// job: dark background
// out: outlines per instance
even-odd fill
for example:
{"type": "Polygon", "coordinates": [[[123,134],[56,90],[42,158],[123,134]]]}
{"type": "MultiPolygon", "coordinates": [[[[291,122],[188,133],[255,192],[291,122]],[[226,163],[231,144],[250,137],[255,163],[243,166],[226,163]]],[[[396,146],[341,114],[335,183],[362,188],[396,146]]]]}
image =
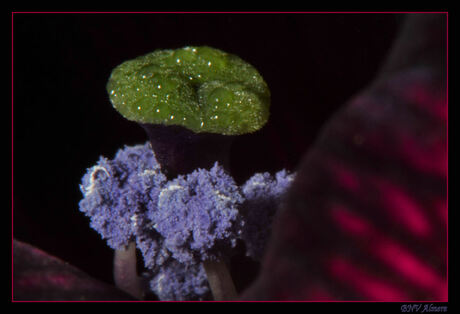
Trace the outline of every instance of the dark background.
{"type": "MultiPolygon", "coordinates": [[[[89,227],[89,221],[78,209],[78,203],[82,196],[78,186],[85,169],[95,164],[101,154],[111,159],[121,146],[146,142],[147,137],[138,125],[123,118],[111,107],[104,87],[112,69],[124,61],[157,49],[178,48],[189,45],[208,45],[239,56],[256,67],[269,85],[272,94],[271,121],[259,132],[238,137],[232,149],[232,173],[239,184],[256,172],[265,171],[273,172],[285,168],[294,171],[302,156],[314,140],[325,121],[343,104],[372,80],[383,61],[394,39],[403,16],[398,14],[131,14],[34,14],[18,13],[13,15],[13,121],[14,237],[34,245],[78,267],[96,278],[111,282],[112,252],[98,234],[89,227]]],[[[236,268],[249,264],[236,264],[236,268]]]]}

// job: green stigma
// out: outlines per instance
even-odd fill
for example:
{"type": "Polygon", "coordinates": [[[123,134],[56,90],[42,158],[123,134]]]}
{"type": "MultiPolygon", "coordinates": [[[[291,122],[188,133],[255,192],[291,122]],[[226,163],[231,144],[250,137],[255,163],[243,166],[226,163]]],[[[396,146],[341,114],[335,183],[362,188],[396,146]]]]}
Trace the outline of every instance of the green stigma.
{"type": "Polygon", "coordinates": [[[258,131],[267,121],[269,116],[270,94],[267,84],[255,68],[237,56],[209,47],[187,47],[175,50],[157,50],[153,52],[125,62],[115,68],[112,72],[107,85],[110,100],[116,110],[129,120],[144,123],[182,126],[195,132],[219,133],[225,135],[236,135],[258,131]]]}

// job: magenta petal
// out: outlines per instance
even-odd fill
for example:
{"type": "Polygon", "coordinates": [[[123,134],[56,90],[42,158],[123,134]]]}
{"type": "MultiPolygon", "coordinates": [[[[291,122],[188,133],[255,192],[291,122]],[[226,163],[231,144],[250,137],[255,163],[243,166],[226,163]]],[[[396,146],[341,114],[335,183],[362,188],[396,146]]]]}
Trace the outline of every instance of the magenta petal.
{"type": "Polygon", "coordinates": [[[445,17],[415,17],[408,26],[402,38],[420,38],[421,47],[414,47],[400,40],[391,59],[394,64],[386,67],[387,72],[353,99],[325,125],[317,140],[304,157],[290,190],[287,202],[275,221],[272,236],[262,263],[262,270],[254,284],[245,291],[243,300],[314,300],[407,301],[447,301],[447,119],[447,96],[445,66],[440,66],[445,56],[445,46],[433,47],[441,37],[432,34],[445,32],[445,17]],[[428,44],[422,45],[425,37],[428,44]]]}
{"type": "Polygon", "coordinates": [[[101,301],[124,300],[134,300],[133,298],[113,286],[97,280],[71,265],[29,244],[17,240],[13,240],[13,295],[12,297],[13,301],[101,301]]]}

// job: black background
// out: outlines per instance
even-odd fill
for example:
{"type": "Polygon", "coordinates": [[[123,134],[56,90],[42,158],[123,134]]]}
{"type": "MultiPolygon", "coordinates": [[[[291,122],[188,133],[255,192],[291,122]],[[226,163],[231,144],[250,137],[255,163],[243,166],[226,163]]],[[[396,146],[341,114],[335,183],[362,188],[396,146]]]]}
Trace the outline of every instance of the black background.
{"type": "Polygon", "coordinates": [[[371,82],[393,42],[403,16],[399,14],[170,14],[163,13],[149,14],[73,14],[15,13],[13,17],[13,215],[14,237],[37,246],[106,282],[111,282],[112,251],[89,225],[88,220],[78,209],[78,203],[82,196],[78,186],[85,169],[95,164],[100,155],[112,158],[120,147],[144,142],[148,138],[138,125],[123,118],[112,108],[105,90],[105,85],[112,69],[124,61],[158,49],[180,48],[189,45],[208,45],[239,56],[256,67],[269,85],[272,95],[271,117],[269,123],[259,132],[238,137],[232,149],[232,173],[239,184],[255,172],[266,171],[274,172],[283,168],[294,170],[326,120],[351,97],[371,82]]]}

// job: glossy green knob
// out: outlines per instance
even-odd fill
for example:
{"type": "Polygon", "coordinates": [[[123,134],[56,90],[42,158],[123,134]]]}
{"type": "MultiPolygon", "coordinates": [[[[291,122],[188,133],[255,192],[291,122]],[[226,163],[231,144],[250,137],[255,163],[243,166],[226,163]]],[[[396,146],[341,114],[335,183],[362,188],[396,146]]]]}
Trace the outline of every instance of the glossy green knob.
{"type": "Polygon", "coordinates": [[[175,50],[159,50],[123,63],[113,70],[107,84],[107,90],[112,104],[126,119],[142,123],[182,126],[197,133],[201,132],[216,133],[226,135],[236,135],[258,131],[269,119],[270,93],[266,83],[255,68],[237,56],[209,47],[202,47],[187,47],[175,50]]]}

